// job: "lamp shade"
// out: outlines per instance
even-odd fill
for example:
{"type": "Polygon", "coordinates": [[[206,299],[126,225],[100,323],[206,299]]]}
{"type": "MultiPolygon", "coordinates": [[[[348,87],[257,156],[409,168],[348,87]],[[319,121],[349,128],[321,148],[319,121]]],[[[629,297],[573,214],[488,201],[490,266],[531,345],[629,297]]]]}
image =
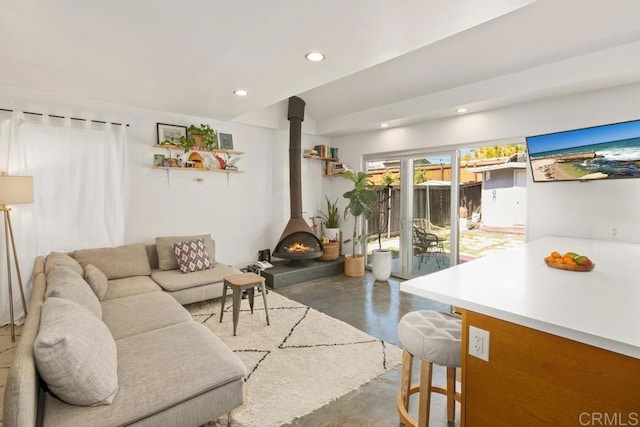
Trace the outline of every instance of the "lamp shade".
{"type": "Polygon", "coordinates": [[[0,175],[0,205],[10,205],[32,203],[33,201],[33,177],[29,176],[14,176],[0,175]]]}

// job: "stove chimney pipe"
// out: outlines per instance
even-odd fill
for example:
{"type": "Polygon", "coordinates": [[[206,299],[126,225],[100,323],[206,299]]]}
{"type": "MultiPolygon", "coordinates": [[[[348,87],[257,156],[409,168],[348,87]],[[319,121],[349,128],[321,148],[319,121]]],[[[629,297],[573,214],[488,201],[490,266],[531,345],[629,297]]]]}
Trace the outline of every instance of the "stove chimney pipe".
{"type": "Polygon", "coordinates": [[[289,154],[290,176],[290,202],[291,218],[302,218],[302,198],[301,175],[301,129],[304,116],[305,102],[300,97],[289,97],[288,112],[287,118],[290,122],[290,141],[289,154]]]}

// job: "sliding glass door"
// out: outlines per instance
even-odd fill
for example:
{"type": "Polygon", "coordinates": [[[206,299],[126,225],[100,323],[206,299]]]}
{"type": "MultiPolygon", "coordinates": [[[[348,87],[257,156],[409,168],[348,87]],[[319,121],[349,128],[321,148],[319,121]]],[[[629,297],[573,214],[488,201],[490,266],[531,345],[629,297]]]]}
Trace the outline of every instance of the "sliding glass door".
{"type": "Polygon", "coordinates": [[[412,187],[408,193],[412,198],[411,217],[407,217],[407,225],[411,234],[411,256],[409,260],[411,265],[407,267],[409,277],[420,276],[444,269],[453,264],[452,249],[456,248],[456,231],[452,224],[458,219],[455,210],[457,193],[452,180],[457,180],[454,164],[456,152],[431,153],[410,159],[412,174],[412,187]]]}
{"type": "Polygon", "coordinates": [[[393,256],[392,275],[402,278],[409,278],[428,274],[502,250],[519,246],[525,242],[526,212],[526,167],[523,144],[516,142],[503,145],[482,146],[443,151],[422,151],[385,158],[366,158],[364,166],[369,176],[368,184],[378,193],[379,202],[375,208],[373,216],[367,223],[367,266],[371,265],[371,251],[379,247],[391,249],[393,256]]]}
{"type": "Polygon", "coordinates": [[[457,220],[457,214],[451,215],[457,205],[457,191],[451,191],[458,183],[457,166],[457,152],[447,152],[400,156],[386,159],[376,158],[365,159],[364,167],[368,175],[368,185],[377,192],[379,202],[374,206],[372,218],[366,223],[367,243],[366,242],[367,266],[371,268],[372,250],[379,248],[389,249],[392,253],[392,275],[401,278],[409,278],[426,274],[446,268],[457,262],[457,227],[452,225],[452,218],[457,220]]]}

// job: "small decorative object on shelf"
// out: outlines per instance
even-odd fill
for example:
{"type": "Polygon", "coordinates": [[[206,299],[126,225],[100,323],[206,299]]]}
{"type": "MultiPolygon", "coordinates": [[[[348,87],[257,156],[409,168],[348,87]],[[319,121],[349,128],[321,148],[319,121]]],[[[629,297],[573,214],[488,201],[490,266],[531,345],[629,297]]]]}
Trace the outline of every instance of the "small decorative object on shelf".
{"type": "Polygon", "coordinates": [[[219,164],[219,169],[223,169],[222,170],[226,169],[226,163],[224,159],[216,154],[214,157],[215,157],[215,160],[217,160],[219,164]]]}
{"type": "Polygon", "coordinates": [[[159,167],[164,166],[165,160],[165,156],[162,154],[155,154],[154,157],[154,166],[158,166],[159,167]]]}
{"type": "Polygon", "coordinates": [[[317,151],[313,149],[305,149],[303,153],[303,156],[306,158],[319,157],[318,151],[317,151]]]}
{"type": "Polygon", "coordinates": [[[312,149],[314,150],[318,153],[321,158],[326,159],[338,159],[338,148],[336,147],[331,147],[324,145],[317,145],[312,149]]]}
{"type": "Polygon", "coordinates": [[[348,169],[344,163],[329,162],[325,162],[325,168],[324,175],[327,176],[340,176],[348,169]]]}
{"type": "Polygon", "coordinates": [[[193,163],[195,168],[200,169],[204,168],[203,167],[203,157],[196,151],[195,151],[190,154],[189,158],[189,162],[193,163]]]}

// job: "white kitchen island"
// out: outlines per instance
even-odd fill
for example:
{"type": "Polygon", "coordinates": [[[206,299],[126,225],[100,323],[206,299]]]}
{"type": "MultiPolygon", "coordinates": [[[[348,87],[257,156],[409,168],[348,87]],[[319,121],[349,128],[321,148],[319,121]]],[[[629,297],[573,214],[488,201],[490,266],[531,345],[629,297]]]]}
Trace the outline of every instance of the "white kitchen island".
{"type": "Polygon", "coordinates": [[[400,290],[459,307],[463,314],[463,422],[469,425],[578,425],[588,418],[592,423],[595,412],[617,414],[619,424],[632,421],[640,412],[640,244],[557,237],[547,237],[530,242],[520,247],[401,283],[400,290]],[[553,251],[586,254],[595,264],[594,271],[577,272],[554,269],[547,266],[543,259],[553,251]],[[469,324],[490,331],[489,362],[467,355],[469,324]]]}

